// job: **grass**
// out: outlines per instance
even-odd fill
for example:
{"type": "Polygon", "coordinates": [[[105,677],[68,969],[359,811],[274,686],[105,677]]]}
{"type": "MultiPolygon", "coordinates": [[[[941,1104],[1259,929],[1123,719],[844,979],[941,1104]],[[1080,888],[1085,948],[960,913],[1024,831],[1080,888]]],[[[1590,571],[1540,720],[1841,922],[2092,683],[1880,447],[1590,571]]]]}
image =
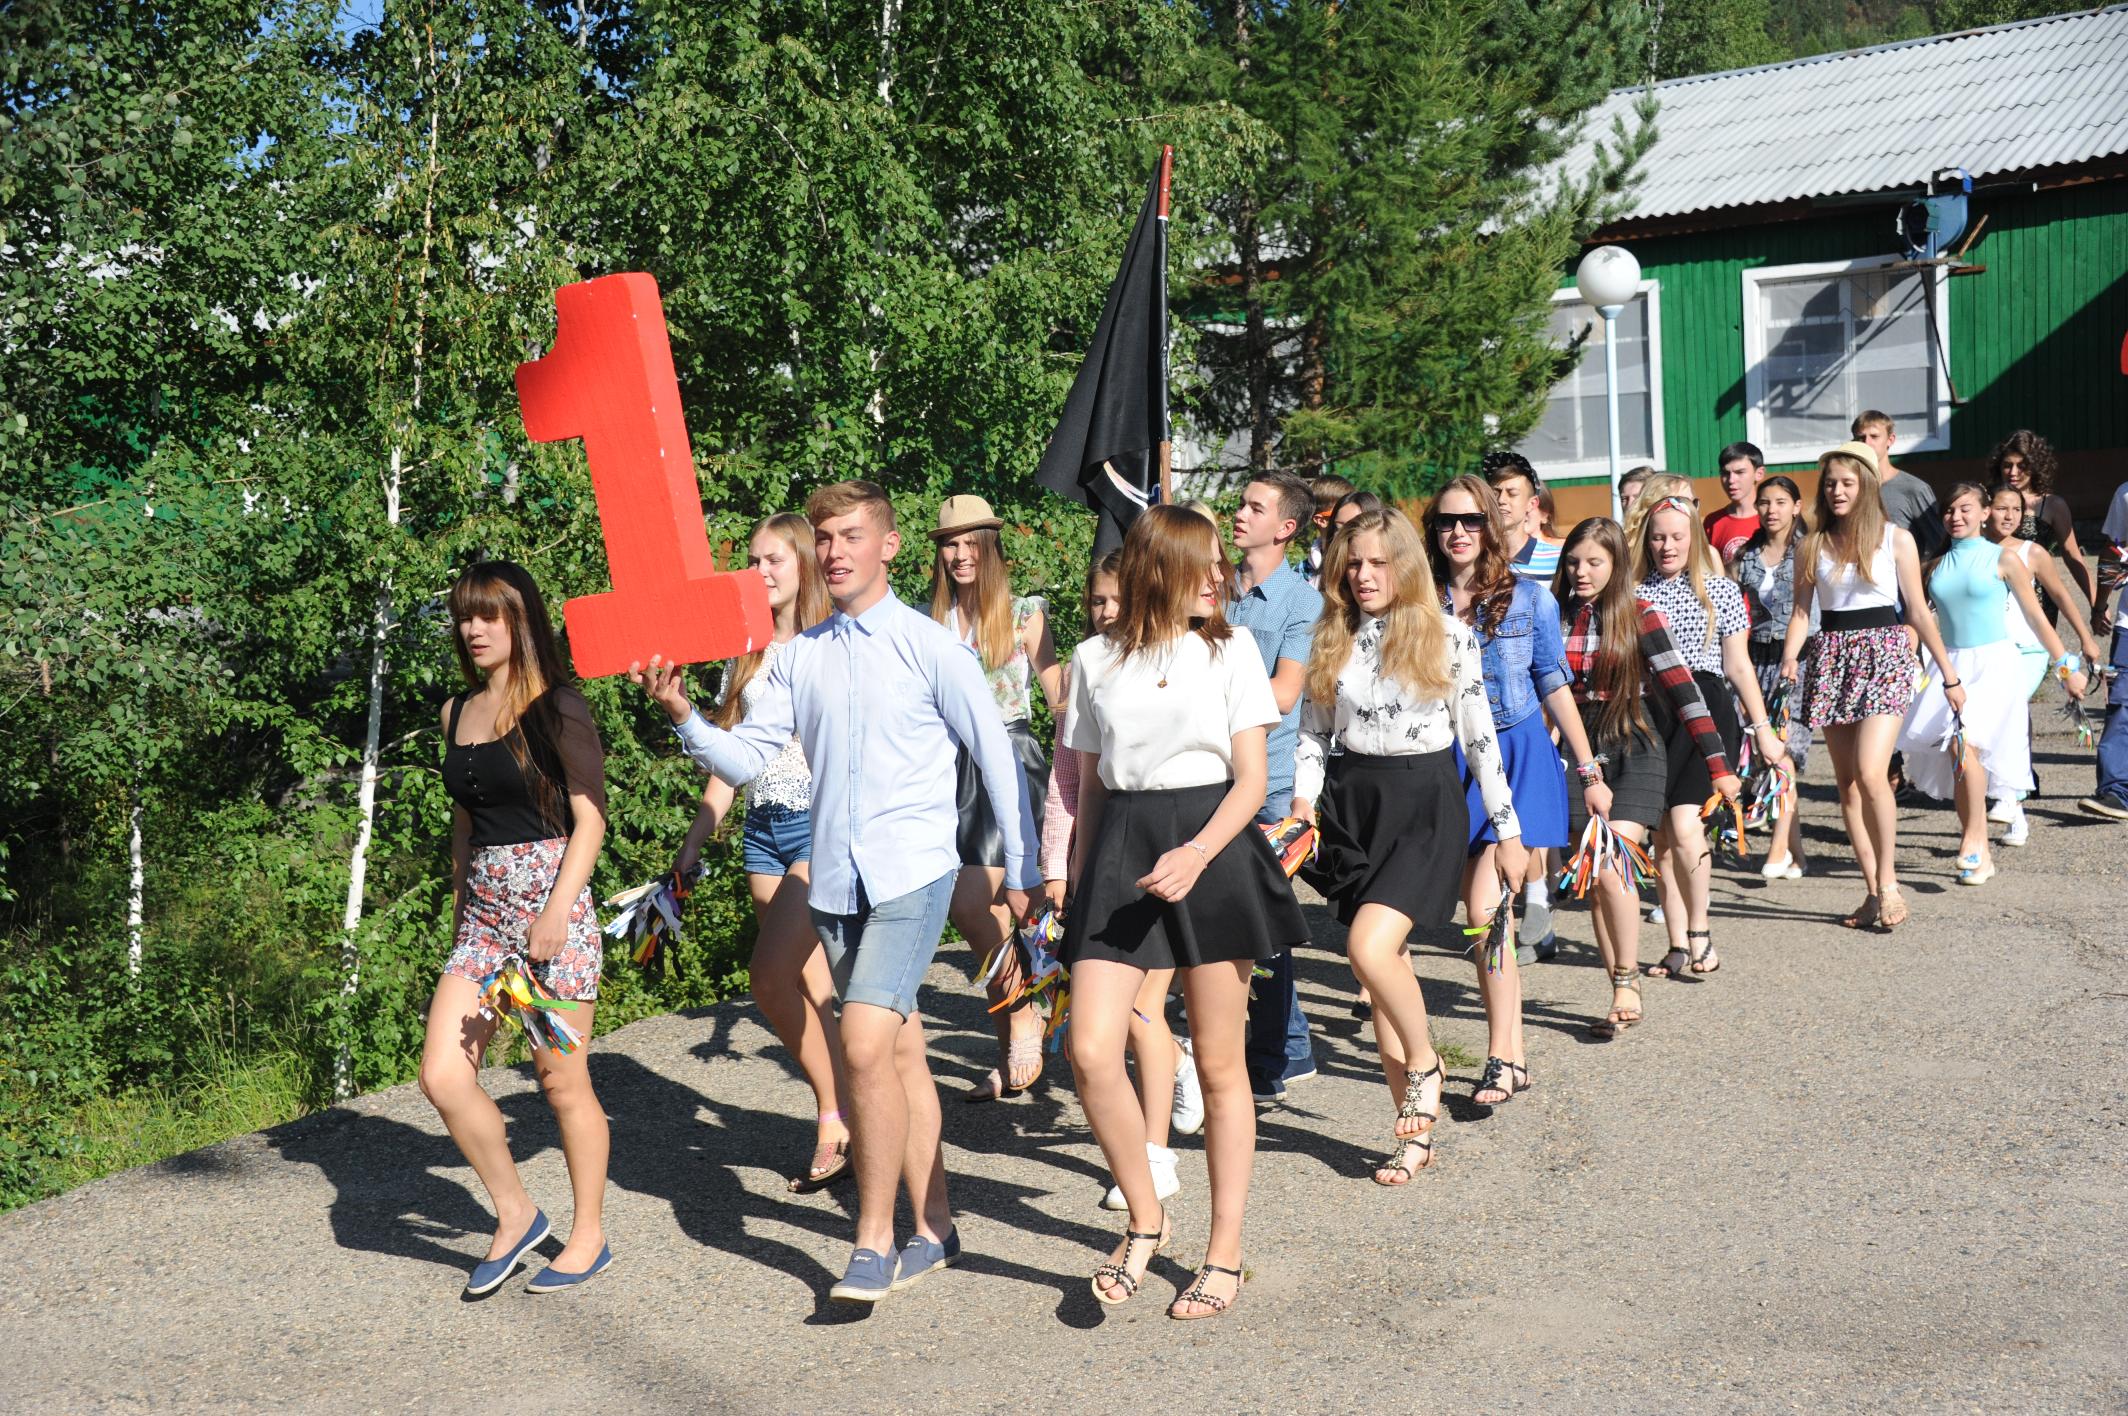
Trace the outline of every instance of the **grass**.
{"type": "Polygon", "coordinates": [[[226,1055],[204,1059],[190,1081],[176,1088],[145,1088],[88,1102],[75,1114],[72,1129],[80,1148],[54,1168],[55,1191],[69,1189],[113,1173],[292,1120],[311,1110],[306,1098],[312,1073],[302,1057],[290,1052],[249,1059],[226,1055]]]}

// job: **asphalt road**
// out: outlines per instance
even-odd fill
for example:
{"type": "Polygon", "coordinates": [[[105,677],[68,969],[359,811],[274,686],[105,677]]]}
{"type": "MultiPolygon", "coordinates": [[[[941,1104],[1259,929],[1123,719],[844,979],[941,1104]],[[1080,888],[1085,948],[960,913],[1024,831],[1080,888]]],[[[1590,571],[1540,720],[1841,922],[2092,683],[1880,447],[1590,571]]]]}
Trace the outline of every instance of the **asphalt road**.
{"type": "MultiPolygon", "coordinates": [[[[1830,873],[1778,885],[1725,869],[1715,891],[1719,976],[1647,985],[1647,1023],[1610,1044],[1584,1030],[1608,999],[1584,912],[1561,915],[1565,953],[1526,973],[1535,1091],[1492,1113],[1469,1107],[1470,1071],[1454,1078],[1436,1167],[1400,1192],[1368,1182],[1391,1118],[1327,913],[1302,961],[1303,1002],[1320,1026],[1321,1075],[1264,1112],[1247,1238],[1254,1281],[1226,1318],[1182,1325],[1161,1314],[1201,1253],[1207,1212],[1201,1149],[1186,1140],[1175,1245],[1133,1304],[1100,1309],[1085,1280],[1122,1225],[1095,1207],[1106,1176],[1071,1092],[1061,1081],[1009,1105],[947,1108],[948,1165],[967,1256],[962,1266],[864,1313],[824,1302],[849,1250],[848,1190],[788,1198],[780,1177],[810,1150],[810,1099],[747,1007],[646,1020],[595,1043],[594,1079],[613,1117],[612,1272],[575,1294],[459,1301],[491,1226],[473,1179],[412,1086],[94,1184],[0,1219],[16,1275],[0,1299],[7,1407],[23,1411],[190,1410],[1213,1411],[1949,1409],[2120,1410],[2128,1406],[2128,970],[2128,829],[2078,817],[2090,755],[2046,737],[2031,847],[1999,853],[2003,873],[1977,891],[1953,883],[1954,819],[1942,808],[1902,813],[1902,861],[1914,918],[1893,937],[1856,935],[1828,923],[1857,900],[1820,754],[1806,785],[1810,838],[1830,873]]],[[[524,1071],[491,1071],[533,1194],[563,1223],[568,1192],[553,1125],[524,1071]]],[[[990,1064],[978,1006],[963,974],[942,964],[932,975],[936,1070],[953,1091],[990,1064]]],[[[1441,1042],[1484,1054],[1469,963],[1425,948],[1417,956],[1441,1042]]]]}

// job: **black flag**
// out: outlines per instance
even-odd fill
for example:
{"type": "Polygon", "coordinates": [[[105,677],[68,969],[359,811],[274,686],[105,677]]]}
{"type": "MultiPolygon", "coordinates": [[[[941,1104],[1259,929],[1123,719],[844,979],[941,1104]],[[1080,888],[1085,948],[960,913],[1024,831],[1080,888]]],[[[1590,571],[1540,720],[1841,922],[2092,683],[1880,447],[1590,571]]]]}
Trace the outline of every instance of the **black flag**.
{"type": "Polygon", "coordinates": [[[1163,149],[1099,321],[1057,427],[1035,476],[1038,482],[1060,496],[1085,503],[1100,513],[1093,554],[1097,557],[1116,547],[1140,512],[1158,496],[1168,443],[1166,258],[1171,147],[1163,149]]]}

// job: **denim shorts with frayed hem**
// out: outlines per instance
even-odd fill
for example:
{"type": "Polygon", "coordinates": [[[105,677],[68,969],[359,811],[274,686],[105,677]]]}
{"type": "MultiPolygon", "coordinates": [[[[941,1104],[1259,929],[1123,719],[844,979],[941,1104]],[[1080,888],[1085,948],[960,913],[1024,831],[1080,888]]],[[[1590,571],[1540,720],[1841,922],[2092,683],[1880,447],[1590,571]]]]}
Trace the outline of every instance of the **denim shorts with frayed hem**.
{"type": "Polygon", "coordinates": [[[810,813],[776,806],[749,806],[742,825],[742,854],[746,873],[773,876],[787,875],[793,866],[809,861],[811,842],[810,813]]]}
{"type": "Polygon", "coordinates": [[[812,909],[812,920],[828,957],[838,996],[845,1005],[859,1003],[889,1009],[906,1018],[917,1011],[918,991],[939,944],[958,872],[956,867],[928,885],[877,904],[871,903],[860,885],[857,913],[846,915],[812,909]]]}

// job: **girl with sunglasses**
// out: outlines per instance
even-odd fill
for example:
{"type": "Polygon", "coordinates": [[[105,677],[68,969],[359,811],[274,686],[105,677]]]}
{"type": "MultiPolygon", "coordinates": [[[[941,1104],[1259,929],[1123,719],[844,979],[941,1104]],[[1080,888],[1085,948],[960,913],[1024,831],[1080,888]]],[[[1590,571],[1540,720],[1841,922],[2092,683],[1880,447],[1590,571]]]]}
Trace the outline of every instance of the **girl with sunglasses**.
{"type": "MultiPolygon", "coordinates": [[[[1612,800],[1571,695],[1556,599],[1541,583],[1512,574],[1497,499],[1483,478],[1465,474],[1447,484],[1427,516],[1435,552],[1430,564],[1445,607],[1473,631],[1481,652],[1483,683],[1524,845],[1531,852],[1568,846],[1569,784],[1545,721],[1548,711],[1572,760],[1585,811],[1607,816],[1612,800]]],[[[1520,979],[1514,949],[1504,949],[1497,974],[1488,968],[1483,947],[1475,950],[1479,991],[1487,1016],[1490,1043],[1484,1073],[1471,1098],[1476,1105],[1497,1106],[1531,1085],[1524,1055],[1520,979]]],[[[1482,784],[1466,763],[1462,768],[1466,803],[1472,829],[1462,887],[1467,920],[1473,928],[1489,922],[1520,880],[1503,885],[1498,863],[1498,839],[1484,807],[1482,784]]]]}
{"type": "MultiPolygon", "coordinates": [[[[1788,752],[1769,722],[1749,650],[1750,617],[1740,587],[1725,576],[1706,536],[1696,503],[1677,493],[1647,499],[1656,488],[1653,478],[1634,517],[1633,555],[1638,597],[1664,614],[1673,640],[1713,718],[1729,761],[1735,762],[1742,734],[1736,721],[1736,702],[1741,701],[1761,764],[1783,763],[1788,752]]],[[[1659,722],[1667,750],[1665,838],[1659,885],[1670,945],[1662,961],[1648,970],[1655,977],[1713,974],[1721,966],[1709,929],[1712,854],[1701,814],[1716,791],[1712,773],[1691,733],[1681,721],[1669,717],[1659,722]]],[[[1718,795],[1734,800],[1733,790],[1718,795]]]]}

